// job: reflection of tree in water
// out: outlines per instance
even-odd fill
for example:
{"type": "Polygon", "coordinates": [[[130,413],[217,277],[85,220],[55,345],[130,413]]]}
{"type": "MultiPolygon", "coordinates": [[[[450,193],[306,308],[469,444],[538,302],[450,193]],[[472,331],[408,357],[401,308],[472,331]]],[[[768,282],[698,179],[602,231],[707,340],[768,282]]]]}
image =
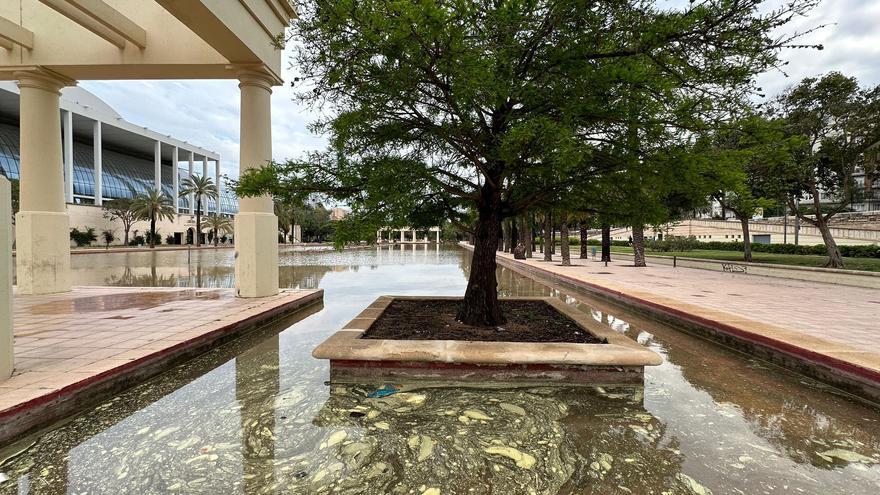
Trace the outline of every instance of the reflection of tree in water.
{"type": "Polygon", "coordinates": [[[339,271],[339,268],[331,265],[297,265],[293,266],[279,266],[280,287],[285,288],[313,289],[318,287],[325,274],[331,271],[339,271]]]}
{"type": "Polygon", "coordinates": [[[877,410],[839,394],[818,383],[759,361],[745,359],[742,355],[690,338],[662,333],[662,339],[668,361],[680,367],[683,377],[696,388],[709,394],[715,403],[735,405],[742,417],[748,421],[753,431],[797,463],[808,463],[823,469],[832,469],[847,464],[841,459],[823,459],[818,453],[834,449],[849,449],[870,457],[880,453],[880,433],[875,422],[866,422],[863,418],[877,416],[877,410]],[[735,379],[736,385],[731,387],[730,380],[735,379]]]}
{"type": "Polygon", "coordinates": [[[111,274],[104,280],[104,285],[122,287],[177,287],[177,276],[173,274],[159,274],[157,268],[154,266],[147,268],[136,269],[129,266],[124,266],[121,274],[111,274]]]}

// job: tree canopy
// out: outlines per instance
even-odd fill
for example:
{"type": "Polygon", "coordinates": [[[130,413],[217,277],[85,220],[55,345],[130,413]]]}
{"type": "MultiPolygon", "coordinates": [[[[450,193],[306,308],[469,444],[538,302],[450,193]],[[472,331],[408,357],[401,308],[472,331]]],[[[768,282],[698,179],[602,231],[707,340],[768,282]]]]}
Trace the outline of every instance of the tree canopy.
{"type": "Polygon", "coordinates": [[[814,6],[815,0],[796,0],[769,11],[761,0],[701,0],[679,9],[660,7],[647,0],[596,1],[568,0],[424,0],[416,2],[388,2],[384,0],[313,0],[304,2],[293,34],[298,44],[294,67],[301,71],[299,100],[323,108],[325,116],[313,128],[330,136],[329,150],[246,173],[236,190],[239,195],[321,193],[352,206],[352,217],[364,225],[405,224],[423,228],[446,218],[459,222],[474,214],[474,259],[459,319],[474,325],[495,325],[504,321],[497,302],[494,258],[503,219],[531,209],[551,206],[575,184],[589,184],[617,171],[620,164],[596,153],[624,130],[661,128],[674,132],[694,131],[732,114],[756,90],[754,75],[778,65],[777,53],[798,35],[775,37],[770,33],[814,6]]]}

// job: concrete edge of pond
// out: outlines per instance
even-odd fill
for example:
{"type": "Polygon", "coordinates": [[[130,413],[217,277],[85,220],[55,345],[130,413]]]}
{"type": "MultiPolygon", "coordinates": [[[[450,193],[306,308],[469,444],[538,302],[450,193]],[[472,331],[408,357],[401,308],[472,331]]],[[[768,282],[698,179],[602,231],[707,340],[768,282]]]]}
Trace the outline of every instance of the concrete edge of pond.
{"type": "Polygon", "coordinates": [[[57,389],[47,388],[41,394],[0,410],[0,445],[9,444],[77,413],[121,391],[136,385],[201,354],[216,346],[230,341],[258,327],[269,324],[304,309],[323,302],[323,289],[310,290],[282,291],[279,295],[260,299],[261,304],[240,311],[235,318],[224,317],[211,324],[202,325],[196,330],[192,330],[185,340],[169,343],[164,347],[148,351],[143,356],[102,371],[97,371],[89,376],[78,378],[57,389]]]}
{"type": "Polygon", "coordinates": [[[644,367],[662,364],[662,358],[656,353],[595,321],[589,316],[553,298],[545,297],[517,297],[504,300],[533,300],[544,301],[594,335],[608,340],[605,344],[505,342],[478,342],[474,341],[362,339],[364,332],[378,319],[393,300],[454,300],[462,298],[438,296],[381,296],[354,319],[315,348],[312,357],[331,360],[331,381],[390,378],[409,379],[439,379],[468,381],[483,380],[585,384],[642,384],[644,367]]]}
{"type": "MultiPolygon", "coordinates": [[[[798,339],[797,332],[749,321],[744,318],[737,318],[732,321],[717,321],[707,309],[705,316],[691,310],[685,311],[671,306],[661,301],[653,301],[595,283],[585,281],[502,256],[497,256],[498,264],[521,274],[587,292],[591,295],[668,324],[692,334],[708,339],[786,368],[831,385],[845,392],[874,403],[880,403],[880,369],[856,360],[859,356],[849,350],[842,350],[836,344],[818,342],[810,348],[801,343],[810,339],[798,339]]],[[[471,246],[460,244],[463,249],[472,250],[471,246]]]]}

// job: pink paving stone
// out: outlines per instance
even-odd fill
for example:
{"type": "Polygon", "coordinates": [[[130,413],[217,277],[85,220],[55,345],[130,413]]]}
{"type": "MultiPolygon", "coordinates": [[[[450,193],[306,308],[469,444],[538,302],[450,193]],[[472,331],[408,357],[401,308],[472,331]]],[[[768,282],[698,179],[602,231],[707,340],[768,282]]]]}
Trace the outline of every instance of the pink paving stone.
{"type": "Polygon", "coordinates": [[[321,300],[322,290],[283,290],[279,295],[256,299],[236,299],[233,289],[194,289],[79,287],[68,293],[35,296],[14,294],[15,370],[12,377],[0,382],[0,444],[4,435],[21,434],[9,427],[23,411],[42,408],[47,420],[57,418],[63,411],[52,412],[52,407],[78,394],[88,394],[91,387],[98,381],[131,372],[132,362],[137,368],[143,364],[140,358],[153,362],[161,360],[190,345],[209,334],[211,339],[221,335],[235,335],[243,323],[267,320],[279,311],[290,312],[321,300]]]}
{"type": "Polygon", "coordinates": [[[618,291],[713,320],[724,322],[767,336],[791,339],[794,344],[813,350],[835,349],[828,354],[880,372],[880,304],[871,301],[880,301],[880,291],[873,289],[769,277],[708,271],[699,269],[656,265],[640,268],[633,267],[631,261],[612,262],[606,267],[602,262],[578,259],[575,251],[569,267],[561,267],[559,255],[554,256],[554,262],[540,261],[536,258],[515,261],[509,253],[498,253],[498,256],[580,281],[618,291]]]}

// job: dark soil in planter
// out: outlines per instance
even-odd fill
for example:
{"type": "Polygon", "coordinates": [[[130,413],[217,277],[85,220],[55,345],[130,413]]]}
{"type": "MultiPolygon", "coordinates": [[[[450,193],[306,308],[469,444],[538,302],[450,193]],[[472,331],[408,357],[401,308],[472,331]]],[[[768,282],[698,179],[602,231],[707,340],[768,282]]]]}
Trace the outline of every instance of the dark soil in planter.
{"type": "Polygon", "coordinates": [[[543,301],[500,301],[501,309],[507,320],[506,324],[495,327],[477,327],[463,324],[455,319],[461,300],[394,300],[361,338],[372,339],[417,340],[448,340],[510,342],[534,342],[607,343],[606,339],[599,339],[580,326],[574,321],[543,301]]]}

